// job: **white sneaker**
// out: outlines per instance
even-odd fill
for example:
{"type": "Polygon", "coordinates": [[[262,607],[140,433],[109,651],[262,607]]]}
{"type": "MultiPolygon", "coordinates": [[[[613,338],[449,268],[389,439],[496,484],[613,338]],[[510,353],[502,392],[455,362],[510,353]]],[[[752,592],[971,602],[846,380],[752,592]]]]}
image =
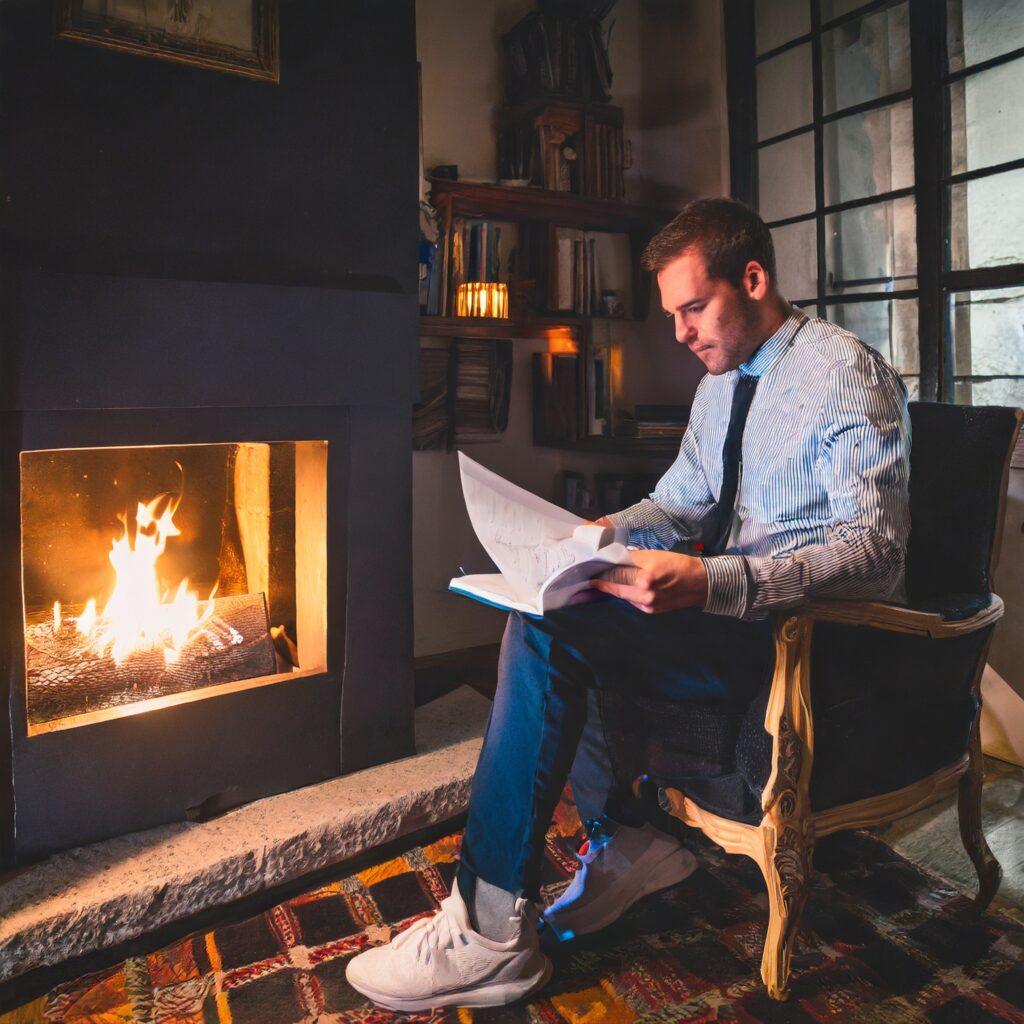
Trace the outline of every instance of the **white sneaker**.
{"type": "Polygon", "coordinates": [[[542,915],[557,937],[563,941],[600,930],[614,922],[635,902],[644,896],[682,881],[698,868],[698,861],[678,840],[659,831],[648,823],[641,828],[620,827],[602,846],[586,840],[578,854],[580,865],[567,889],[542,915]]]}
{"type": "Polygon", "coordinates": [[[551,976],[552,964],[539,950],[534,907],[522,897],[515,904],[518,933],[509,942],[494,942],[472,930],[465,905],[456,885],[435,916],[418,921],[394,938],[388,945],[369,949],[353,958],[346,967],[346,978],[353,987],[376,1003],[395,1011],[412,1012],[449,1006],[483,1007],[509,1004],[541,988],[551,976]]]}

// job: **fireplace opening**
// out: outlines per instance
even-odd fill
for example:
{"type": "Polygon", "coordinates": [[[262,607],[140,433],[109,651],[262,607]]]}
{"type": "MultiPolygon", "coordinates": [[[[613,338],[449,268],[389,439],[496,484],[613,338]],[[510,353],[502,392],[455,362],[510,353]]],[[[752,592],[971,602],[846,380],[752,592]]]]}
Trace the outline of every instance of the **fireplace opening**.
{"type": "Polygon", "coordinates": [[[27,733],[31,736],[327,670],[326,548],[327,441],[279,442],[45,450],[21,452],[21,518],[27,733]]]}

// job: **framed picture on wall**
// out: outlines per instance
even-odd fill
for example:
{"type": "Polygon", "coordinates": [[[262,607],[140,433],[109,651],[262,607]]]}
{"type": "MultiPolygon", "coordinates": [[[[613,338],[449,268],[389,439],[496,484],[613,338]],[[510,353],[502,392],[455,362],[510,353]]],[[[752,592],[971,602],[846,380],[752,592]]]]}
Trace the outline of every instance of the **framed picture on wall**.
{"type": "Polygon", "coordinates": [[[59,38],[275,82],[279,81],[278,35],[278,0],[57,0],[57,34],[59,38]]]}

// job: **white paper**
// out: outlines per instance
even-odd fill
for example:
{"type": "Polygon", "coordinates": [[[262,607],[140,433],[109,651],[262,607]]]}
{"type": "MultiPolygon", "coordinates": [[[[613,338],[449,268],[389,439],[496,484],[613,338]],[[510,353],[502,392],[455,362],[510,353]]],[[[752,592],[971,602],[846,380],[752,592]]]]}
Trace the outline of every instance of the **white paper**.
{"type": "MultiPolygon", "coordinates": [[[[460,469],[466,507],[475,532],[482,545],[500,571],[508,587],[522,602],[535,603],[544,586],[569,568],[594,559],[599,549],[609,550],[608,545],[624,532],[591,523],[513,484],[459,452],[460,469]]],[[[621,549],[597,559],[610,564],[630,564],[629,556],[621,545],[611,544],[621,549]]],[[[577,591],[583,584],[578,575],[573,573],[577,591]]]]}

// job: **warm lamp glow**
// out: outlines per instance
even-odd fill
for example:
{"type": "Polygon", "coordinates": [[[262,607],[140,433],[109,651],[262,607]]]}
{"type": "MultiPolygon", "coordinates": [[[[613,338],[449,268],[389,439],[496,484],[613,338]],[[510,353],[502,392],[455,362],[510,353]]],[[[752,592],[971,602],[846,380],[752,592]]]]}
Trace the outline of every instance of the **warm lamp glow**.
{"type": "Polygon", "coordinates": [[[466,282],[458,285],[456,293],[456,315],[460,317],[476,317],[509,318],[508,285],[503,283],[481,282],[466,282]]]}
{"type": "Polygon", "coordinates": [[[554,354],[578,354],[579,347],[571,328],[563,326],[558,326],[547,329],[547,352],[554,354]]]}

